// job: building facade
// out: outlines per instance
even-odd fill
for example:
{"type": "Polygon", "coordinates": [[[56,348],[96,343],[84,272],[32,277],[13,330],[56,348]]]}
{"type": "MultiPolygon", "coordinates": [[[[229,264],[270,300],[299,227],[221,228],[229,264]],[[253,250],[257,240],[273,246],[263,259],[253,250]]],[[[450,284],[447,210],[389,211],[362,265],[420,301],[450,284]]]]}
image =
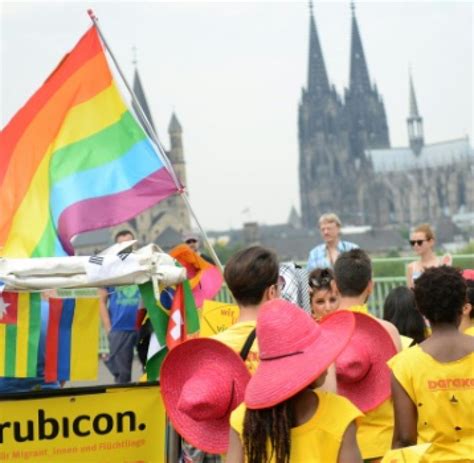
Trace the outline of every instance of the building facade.
{"type": "Polygon", "coordinates": [[[376,85],[371,82],[354,7],[352,4],[352,19],[349,84],[342,97],[330,83],[312,9],[310,6],[308,72],[307,85],[303,88],[299,108],[298,130],[299,142],[299,176],[302,223],[307,228],[314,228],[320,215],[329,211],[337,212],[346,223],[382,226],[393,224],[413,224],[426,221],[433,222],[443,216],[474,212],[474,153],[467,138],[425,145],[422,117],[419,112],[412,78],[410,75],[409,114],[407,120],[409,146],[392,149],[384,103],[376,85]]]}

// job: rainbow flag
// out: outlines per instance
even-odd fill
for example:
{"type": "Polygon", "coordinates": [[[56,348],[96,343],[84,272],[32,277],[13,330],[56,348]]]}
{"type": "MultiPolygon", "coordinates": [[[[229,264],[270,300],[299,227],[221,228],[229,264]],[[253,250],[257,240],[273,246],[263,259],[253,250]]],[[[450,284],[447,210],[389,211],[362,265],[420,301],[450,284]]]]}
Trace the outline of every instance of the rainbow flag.
{"type": "Polygon", "coordinates": [[[119,92],[108,65],[102,45],[95,27],[91,27],[40,88],[18,112],[0,134],[0,254],[7,257],[35,257],[74,254],[70,239],[81,232],[112,226],[128,220],[172,194],[176,193],[178,189],[142,128],[127,108],[119,92]]]}
{"type": "Polygon", "coordinates": [[[44,373],[46,382],[73,380],[97,380],[98,370],[99,328],[99,298],[60,299],[56,298],[49,298],[49,318],[46,336],[45,363],[44,373]]]}
{"type": "Polygon", "coordinates": [[[0,296],[0,377],[36,377],[39,341],[41,328],[41,301],[39,293],[20,293],[2,292],[0,296]]]}

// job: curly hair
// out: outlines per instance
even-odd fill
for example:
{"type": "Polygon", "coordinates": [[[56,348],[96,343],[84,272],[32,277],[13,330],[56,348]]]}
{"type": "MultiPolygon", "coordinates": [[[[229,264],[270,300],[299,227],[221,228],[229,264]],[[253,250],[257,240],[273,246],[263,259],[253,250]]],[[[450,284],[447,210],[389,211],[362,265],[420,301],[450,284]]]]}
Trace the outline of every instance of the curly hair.
{"type": "Polygon", "coordinates": [[[285,401],[273,407],[264,409],[254,410],[247,409],[245,414],[243,430],[243,434],[244,452],[248,463],[268,463],[274,458],[275,463],[289,463],[290,459],[291,443],[292,407],[290,401],[285,401]],[[270,443],[271,452],[268,456],[268,443],[270,443]]]}
{"type": "Polygon", "coordinates": [[[465,281],[461,274],[457,269],[445,265],[440,267],[427,269],[415,282],[414,290],[416,303],[418,308],[423,315],[429,320],[432,325],[445,323],[450,324],[458,324],[461,315],[463,307],[466,302],[467,286],[465,281]]]}

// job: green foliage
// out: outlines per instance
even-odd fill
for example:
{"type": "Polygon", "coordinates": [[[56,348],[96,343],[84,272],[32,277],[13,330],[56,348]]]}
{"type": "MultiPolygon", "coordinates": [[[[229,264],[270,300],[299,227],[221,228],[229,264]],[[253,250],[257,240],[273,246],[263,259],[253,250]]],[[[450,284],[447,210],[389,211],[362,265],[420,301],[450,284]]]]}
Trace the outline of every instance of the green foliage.
{"type": "MultiPolygon", "coordinates": [[[[373,261],[373,274],[375,278],[384,277],[401,277],[405,276],[405,272],[406,262],[397,260],[396,261],[385,260],[381,261],[373,261]]],[[[395,256],[388,256],[391,257],[397,257],[395,256]]]]}
{"type": "Polygon", "coordinates": [[[244,243],[238,242],[231,245],[225,245],[217,243],[214,245],[214,249],[220,260],[223,265],[225,265],[231,256],[237,252],[244,247],[244,243]]]}

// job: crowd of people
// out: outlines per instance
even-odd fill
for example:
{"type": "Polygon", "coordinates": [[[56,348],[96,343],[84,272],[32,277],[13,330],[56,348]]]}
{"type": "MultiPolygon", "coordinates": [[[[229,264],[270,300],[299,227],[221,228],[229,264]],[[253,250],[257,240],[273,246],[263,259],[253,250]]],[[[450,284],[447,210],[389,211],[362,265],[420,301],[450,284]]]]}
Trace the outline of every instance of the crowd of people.
{"type": "Polygon", "coordinates": [[[225,266],[224,279],[240,310],[238,322],[212,338],[189,340],[171,350],[163,363],[160,380],[164,403],[172,424],[182,437],[181,461],[185,463],[225,462],[240,463],[425,461],[430,462],[473,461],[474,457],[474,278],[473,271],[461,271],[450,266],[451,261],[432,258],[434,235],[427,226],[418,227],[409,238],[421,260],[413,266],[406,286],[396,288],[386,297],[382,320],[369,313],[367,302],[373,290],[372,267],[369,255],[354,244],[340,241],[340,220],[333,214],[326,214],[319,222],[325,243],[310,252],[306,284],[310,313],[304,308],[297,286],[302,274],[291,267],[280,266],[275,252],[260,246],[253,246],[236,253],[225,266]]]}

